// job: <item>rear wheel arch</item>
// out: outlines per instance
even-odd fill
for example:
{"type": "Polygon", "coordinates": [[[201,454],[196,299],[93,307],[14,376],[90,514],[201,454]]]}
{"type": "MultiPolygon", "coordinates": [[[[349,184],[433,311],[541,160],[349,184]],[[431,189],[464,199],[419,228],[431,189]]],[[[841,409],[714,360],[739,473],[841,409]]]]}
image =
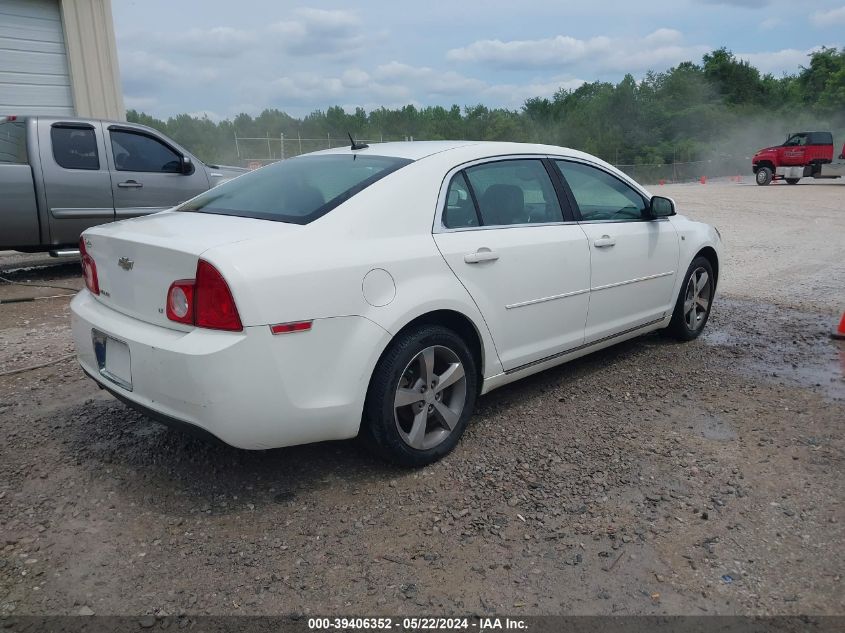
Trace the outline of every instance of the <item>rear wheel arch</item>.
{"type": "MultiPolygon", "coordinates": [[[[422,314],[409,321],[400,328],[392,338],[391,342],[406,332],[427,325],[436,325],[444,327],[453,331],[462,338],[469,348],[473,355],[478,373],[478,384],[481,385],[483,381],[486,355],[481,335],[475,323],[463,313],[449,309],[439,309],[422,314]]],[[[382,353],[387,350],[388,345],[382,353]]]]}

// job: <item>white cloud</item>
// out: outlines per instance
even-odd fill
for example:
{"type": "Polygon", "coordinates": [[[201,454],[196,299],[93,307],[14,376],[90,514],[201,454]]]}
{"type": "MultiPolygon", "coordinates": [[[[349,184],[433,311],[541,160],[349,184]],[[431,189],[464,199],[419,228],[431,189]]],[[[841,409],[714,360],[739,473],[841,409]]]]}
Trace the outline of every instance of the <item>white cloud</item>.
{"type": "Polygon", "coordinates": [[[158,107],[159,103],[158,99],[154,97],[142,97],[126,95],[124,98],[124,104],[127,109],[134,109],[140,111],[146,111],[148,112],[158,107]]]}
{"type": "Polygon", "coordinates": [[[176,41],[175,45],[178,49],[202,56],[227,58],[241,54],[256,42],[255,32],[241,30],[228,27],[214,27],[209,29],[192,28],[176,41]]]}
{"type": "Polygon", "coordinates": [[[760,23],[760,29],[765,30],[770,30],[775,28],[783,24],[783,20],[779,17],[776,16],[772,16],[767,18],[760,23]]]}
{"type": "Polygon", "coordinates": [[[809,18],[811,23],[820,28],[841,25],[845,25],[845,4],[841,7],[825,11],[820,10],[813,13],[809,18]]]}
{"type": "Polygon", "coordinates": [[[483,90],[482,96],[496,103],[500,103],[510,107],[521,107],[528,98],[537,97],[550,98],[560,90],[573,90],[584,84],[586,80],[560,77],[562,78],[532,82],[524,84],[492,84],[483,90]]]}
{"type": "Polygon", "coordinates": [[[401,105],[449,101],[463,103],[484,102],[494,106],[520,107],[527,98],[537,96],[550,97],[561,88],[573,89],[583,84],[584,80],[563,76],[549,77],[523,83],[493,83],[465,76],[453,70],[438,70],[430,67],[413,65],[392,61],[368,72],[359,68],[349,68],[338,77],[321,77],[306,73],[299,73],[279,78],[272,82],[272,99],[282,104],[310,104],[342,101],[348,105],[350,98],[361,97],[363,106],[369,109],[373,107],[396,107],[401,105]]]}
{"type": "Polygon", "coordinates": [[[427,67],[417,67],[394,61],[378,67],[373,74],[376,79],[386,82],[399,82],[411,85],[430,95],[456,96],[483,89],[487,85],[483,81],[466,77],[453,71],[442,71],[427,67]]]}
{"type": "Polygon", "coordinates": [[[683,45],[683,35],[678,30],[661,28],[642,38],[612,38],[601,36],[588,39],[580,39],[565,35],[535,40],[514,40],[505,42],[498,40],[479,40],[467,46],[448,51],[447,58],[454,61],[479,63],[498,68],[514,69],[537,68],[563,68],[577,65],[584,68],[591,68],[601,71],[638,72],[650,69],[660,70],[682,61],[699,59],[703,53],[710,50],[710,46],[698,45],[683,45]]]}
{"type": "Polygon", "coordinates": [[[772,4],[772,0],[702,0],[705,4],[733,6],[743,8],[757,8],[767,6],[772,4]]]}
{"type": "Polygon", "coordinates": [[[344,57],[353,55],[362,49],[366,41],[364,25],[356,13],[345,10],[329,10],[310,8],[301,8],[294,11],[292,19],[274,23],[269,28],[271,35],[278,38],[276,43],[290,54],[297,56],[327,56],[344,57]]]}
{"type": "Polygon", "coordinates": [[[549,67],[566,65],[594,54],[604,54],[611,49],[611,40],[606,37],[598,37],[587,40],[582,40],[567,36],[560,35],[553,38],[530,40],[513,40],[504,42],[500,40],[479,40],[465,47],[448,50],[447,58],[453,61],[483,63],[504,68],[549,67]]]}
{"type": "Polygon", "coordinates": [[[747,61],[762,73],[770,73],[776,76],[780,76],[784,72],[789,73],[793,73],[797,72],[800,66],[810,63],[808,57],[813,51],[819,49],[816,48],[807,50],[785,49],[777,51],[749,53],[735,53],[737,58],[747,61]]]}
{"type": "Polygon", "coordinates": [[[165,59],[148,52],[141,50],[133,50],[123,53],[120,57],[120,66],[122,75],[124,80],[139,77],[157,76],[164,78],[177,78],[181,75],[183,71],[180,67],[165,59]]]}

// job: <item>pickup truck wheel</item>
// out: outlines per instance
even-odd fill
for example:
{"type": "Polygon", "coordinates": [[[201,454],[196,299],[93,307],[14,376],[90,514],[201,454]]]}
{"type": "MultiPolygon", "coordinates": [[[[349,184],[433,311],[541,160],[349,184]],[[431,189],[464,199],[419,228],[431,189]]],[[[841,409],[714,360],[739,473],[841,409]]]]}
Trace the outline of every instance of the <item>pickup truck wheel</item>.
{"type": "Polygon", "coordinates": [[[770,167],[759,167],[756,176],[756,181],[757,185],[763,186],[768,185],[772,181],[773,173],[770,167]]]}
{"type": "Polygon", "coordinates": [[[787,178],[786,181],[789,185],[797,185],[800,179],[798,178],[787,178]]]}

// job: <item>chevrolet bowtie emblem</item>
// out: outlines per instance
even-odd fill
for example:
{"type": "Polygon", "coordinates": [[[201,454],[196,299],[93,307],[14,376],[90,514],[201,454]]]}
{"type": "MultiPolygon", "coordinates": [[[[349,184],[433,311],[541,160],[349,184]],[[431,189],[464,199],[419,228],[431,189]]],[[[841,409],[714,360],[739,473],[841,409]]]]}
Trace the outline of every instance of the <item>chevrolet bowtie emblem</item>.
{"type": "Polygon", "coordinates": [[[134,265],[134,261],[126,257],[121,257],[118,261],[118,265],[125,270],[128,271],[132,269],[134,265]]]}

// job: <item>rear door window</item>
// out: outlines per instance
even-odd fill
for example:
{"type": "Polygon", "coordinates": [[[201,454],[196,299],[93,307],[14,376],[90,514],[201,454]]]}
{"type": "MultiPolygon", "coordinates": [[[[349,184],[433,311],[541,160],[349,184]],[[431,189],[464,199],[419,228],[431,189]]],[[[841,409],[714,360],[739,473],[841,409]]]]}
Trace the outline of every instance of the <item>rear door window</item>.
{"type": "Polygon", "coordinates": [[[463,172],[459,172],[453,178],[448,189],[446,203],[442,218],[444,227],[452,229],[459,228],[467,228],[479,226],[478,215],[474,204],[463,172]]]}
{"type": "Polygon", "coordinates": [[[28,158],[26,144],[26,125],[24,121],[6,121],[0,123],[0,164],[28,164],[28,158]]]}
{"type": "Polygon", "coordinates": [[[66,169],[85,170],[100,170],[100,164],[96,136],[93,127],[87,126],[54,125],[51,129],[51,138],[54,159],[58,165],[66,169]]]}
{"type": "Polygon", "coordinates": [[[465,173],[477,201],[482,222],[484,226],[563,222],[562,212],[552,182],[541,159],[515,159],[480,164],[466,169],[465,173]]]}
{"type": "Polygon", "coordinates": [[[355,154],[329,154],[314,156],[304,156],[280,161],[217,186],[182,205],[179,210],[248,217],[300,224],[307,224],[332,210],[370,185],[412,161],[402,158],[355,154]]]}

